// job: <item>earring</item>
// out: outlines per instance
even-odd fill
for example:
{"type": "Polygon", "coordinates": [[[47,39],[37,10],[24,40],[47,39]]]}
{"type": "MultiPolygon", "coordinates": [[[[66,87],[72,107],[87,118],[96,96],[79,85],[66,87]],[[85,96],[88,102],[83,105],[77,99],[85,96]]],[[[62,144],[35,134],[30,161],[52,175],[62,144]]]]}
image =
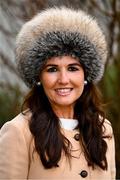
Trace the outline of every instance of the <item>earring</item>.
{"type": "Polygon", "coordinates": [[[84,85],[88,85],[86,84],[88,83],[86,79],[84,82],[84,85]]]}
{"type": "Polygon", "coordinates": [[[40,80],[39,82],[36,83],[38,87],[39,86],[41,85],[41,84],[40,80]]]}

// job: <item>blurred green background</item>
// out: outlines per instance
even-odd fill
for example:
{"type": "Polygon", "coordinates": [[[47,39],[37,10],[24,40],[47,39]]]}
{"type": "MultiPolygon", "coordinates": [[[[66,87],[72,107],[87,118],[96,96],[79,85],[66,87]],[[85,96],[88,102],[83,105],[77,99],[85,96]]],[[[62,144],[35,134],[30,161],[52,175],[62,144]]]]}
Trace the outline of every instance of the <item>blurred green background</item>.
{"type": "Polygon", "coordinates": [[[12,119],[16,115],[20,112],[20,110],[24,95],[26,94],[28,90],[20,78],[16,68],[14,52],[15,46],[15,40],[16,36],[20,29],[23,23],[28,20],[41,10],[47,8],[45,7],[59,6],[63,5],[73,7],[77,9],[79,8],[84,10],[95,16],[98,20],[105,34],[108,44],[108,48],[109,52],[107,61],[105,69],[105,73],[103,78],[99,84],[100,89],[103,95],[103,99],[106,105],[106,117],[111,121],[113,128],[115,137],[116,147],[116,161],[117,175],[117,179],[120,179],[120,0],[74,0],[19,0],[7,0],[3,1],[1,0],[0,3],[0,128],[7,121],[12,119]]]}

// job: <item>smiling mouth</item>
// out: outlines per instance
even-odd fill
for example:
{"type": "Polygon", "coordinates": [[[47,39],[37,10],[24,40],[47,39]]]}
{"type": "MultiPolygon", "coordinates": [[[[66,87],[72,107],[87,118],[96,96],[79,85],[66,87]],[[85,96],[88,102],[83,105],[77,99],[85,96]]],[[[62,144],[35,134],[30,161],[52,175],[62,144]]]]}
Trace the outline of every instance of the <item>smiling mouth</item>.
{"type": "Polygon", "coordinates": [[[57,95],[61,96],[65,96],[70,95],[70,94],[72,90],[72,88],[57,88],[59,89],[55,89],[55,90],[57,94],[57,95]]]}

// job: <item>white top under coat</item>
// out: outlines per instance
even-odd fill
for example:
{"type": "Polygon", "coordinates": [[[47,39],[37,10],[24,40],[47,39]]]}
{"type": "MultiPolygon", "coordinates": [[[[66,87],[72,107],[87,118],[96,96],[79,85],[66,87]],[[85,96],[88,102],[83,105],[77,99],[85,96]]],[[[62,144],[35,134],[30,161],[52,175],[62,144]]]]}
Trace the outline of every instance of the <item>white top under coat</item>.
{"type": "Polygon", "coordinates": [[[65,129],[68,130],[74,130],[77,126],[78,124],[78,120],[75,119],[63,118],[58,119],[60,120],[60,126],[65,129]]]}

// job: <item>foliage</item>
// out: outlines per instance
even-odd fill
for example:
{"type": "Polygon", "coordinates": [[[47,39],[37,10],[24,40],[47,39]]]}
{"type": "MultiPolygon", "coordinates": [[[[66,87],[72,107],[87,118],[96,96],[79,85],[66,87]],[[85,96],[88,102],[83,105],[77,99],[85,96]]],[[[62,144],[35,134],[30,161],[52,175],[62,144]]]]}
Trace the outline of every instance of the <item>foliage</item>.
{"type": "Polygon", "coordinates": [[[20,91],[18,86],[14,86],[8,89],[1,89],[0,92],[0,127],[7,121],[12,119],[16,115],[20,112],[20,107],[22,99],[21,91],[20,91]]]}
{"type": "MultiPolygon", "coordinates": [[[[24,21],[26,21],[32,17],[35,14],[46,7],[57,5],[57,6],[64,5],[83,9],[87,11],[93,15],[101,21],[100,25],[104,24],[102,29],[106,30],[106,36],[108,44],[109,50],[109,57],[107,60],[106,66],[105,75],[103,79],[100,84],[100,88],[103,95],[104,101],[107,105],[107,117],[112,123],[113,128],[115,137],[116,145],[116,157],[117,175],[117,179],[120,179],[120,119],[120,79],[119,81],[120,73],[120,53],[119,55],[120,47],[120,0],[89,0],[91,1],[83,0],[51,0],[35,0],[37,1],[29,0],[24,0],[20,1],[14,0],[9,1],[10,0],[0,1],[0,12],[1,10],[0,16],[1,20],[0,25],[1,38],[0,49],[0,59],[2,63],[5,67],[0,69],[0,75],[3,69],[3,74],[7,67],[9,73],[11,72],[18,76],[14,63],[11,63],[11,59],[13,59],[13,55],[11,51],[14,47],[15,37],[20,28],[24,21]]],[[[5,122],[13,118],[17,114],[19,113],[23,95],[20,90],[19,87],[15,86],[5,88],[1,86],[0,95],[0,127],[5,122]]],[[[9,84],[9,79],[8,81],[5,79],[7,83],[5,84],[9,84]]],[[[7,76],[2,75],[2,78],[7,76]]]]}
{"type": "Polygon", "coordinates": [[[120,108],[120,83],[119,79],[120,75],[120,62],[118,61],[113,61],[115,62],[111,65],[108,65],[106,69],[105,75],[103,81],[101,83],[101,90],[103,94],[105,103],[106,103],[107,107],[107,118],[111,121],[113,128],[115,138],[116,152],[116,164],[117,174],[117,178],[120,178],[120,143],[120,108]]]}

